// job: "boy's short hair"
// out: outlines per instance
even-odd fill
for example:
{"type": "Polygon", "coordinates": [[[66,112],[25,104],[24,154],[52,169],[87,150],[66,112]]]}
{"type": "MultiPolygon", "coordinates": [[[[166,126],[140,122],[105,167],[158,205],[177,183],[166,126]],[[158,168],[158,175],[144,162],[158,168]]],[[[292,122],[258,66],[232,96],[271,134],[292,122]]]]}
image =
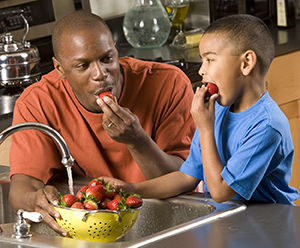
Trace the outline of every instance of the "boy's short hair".
{"type": "Polygon", "coordinates": [[[219,33],[225,36],[225,41],[232,47],[233,55],[239,55],[248,50],[254,51],[257,57],[258,64],[260,71],[261,75],[266,75],[270,65],[275,55],[275,46],[273,38],[270,31],[264,22],[260,19],[254,16],[245,14],[238,14],[225,17],[218,19],[211,24],[206,30],[204,34],[213,33],[219,33]]]}

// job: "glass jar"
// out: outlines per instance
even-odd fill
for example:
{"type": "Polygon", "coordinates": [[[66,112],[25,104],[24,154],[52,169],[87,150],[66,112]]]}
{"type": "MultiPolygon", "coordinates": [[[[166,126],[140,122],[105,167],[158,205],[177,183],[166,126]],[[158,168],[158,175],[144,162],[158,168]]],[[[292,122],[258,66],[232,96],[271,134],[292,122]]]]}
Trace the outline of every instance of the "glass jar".
{"type": "Polygon", "coordinates": [[[172,21],[172,25],[169,37],[168,39],[168,43],[172,43],[176,35],[185,31],[185,21],[188,11],[190,3],[190,0],[163,0],[162,4],[166,9],[170,19],[172,21]]]}
{"type": "Polygon", "coordinates": [[[162,46],[167,40],[169,36],[171,25],[168,15],[160,0],[132,0],[131,6],[125,15],[123,23],[123,28],[124,34],[127,40],[130,45],[136,48],[154,48],[162,46]]]}

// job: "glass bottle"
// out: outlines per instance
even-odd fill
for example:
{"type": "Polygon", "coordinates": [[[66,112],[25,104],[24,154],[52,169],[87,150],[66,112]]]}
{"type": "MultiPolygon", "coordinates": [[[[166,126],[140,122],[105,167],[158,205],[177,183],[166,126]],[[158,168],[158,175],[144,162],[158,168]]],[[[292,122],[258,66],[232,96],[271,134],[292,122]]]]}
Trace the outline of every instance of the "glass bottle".
{"type": "Polygon", "coordinates": [[[170,19],[172,21],[172,25],[170,33],[168,40],[168,43],[172,43],[176,35],[185,31],[185,21],[188,11],[190,3],[190,0],[163,0],[162,4],[163,4],[166,9],[170,19]]]}
{"type": "Polygon", "coordinates": [[[124,34],[127,40],[130,45],[136,48],[154,48],[162,46],[168,38],[170,32],[171,24],[167,13],[160,0],[132,0],[131,6],[124,16],[123,27],[124,34]]]}

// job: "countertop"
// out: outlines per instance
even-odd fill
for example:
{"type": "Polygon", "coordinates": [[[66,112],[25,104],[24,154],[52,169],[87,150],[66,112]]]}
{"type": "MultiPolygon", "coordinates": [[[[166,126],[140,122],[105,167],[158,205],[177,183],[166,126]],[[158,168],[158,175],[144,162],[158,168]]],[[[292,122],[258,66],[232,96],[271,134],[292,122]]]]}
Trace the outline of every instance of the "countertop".
{"type": "Polygon", "coordinates": [[[174,247],[221,248],[258,248],[262,247],[283,248],[293,248],[300,247],[300,207],[278,204],[253,204],[248,206],[246,210],[231,216],[221,219],[186,232],[166,239],[152,245],[146,246],[155,248],[174,247]]]}
{"type": "MultiPolygon", "coordinates": [[[[116,30],[115,35],[117,39],[117,48],[119,52],[120,57],[132,55],[136,58],[152,60],[160,57],[164,60],[171,60],[184,59],[188,62],[200,62],[199,51],[197,47],[190,49],[182,50],[173,48],[166,44],[161,47],[153,49],[137,49],[132,47],[126,42],[124,37],[120,34],[116,30]]],[[[271,19],[267,24],[273,36],[276,45],[275,56],[279,56],[290,53],[295,51],[300,50],[300,20],[296,21],[296,26],[291,28],[281,28],[277,27],[275,20],[271,19]]],[[[121,20],[118,21],[121,22],[121,20]]]]}
{"type": "MultiPolygon", "coordinates": [[[[281,204],[248,204],[246,210],[227,217],[216,220],[193,229],[161,240],[142,247],[157,248],[175,247],[196,248],[261,248],[269,247],[276,248],[291,248],[300,247],[300,207],[281,204]]],[[[79,247],[110,247],[103,244],[96,245],[93,241],[90,246],[86,243],[80,245],[87,245],[79,247]]],[[[10,167],[0,166],[0,175],[8,173],[10,167]]],[[[10,245],[9,247],[21,248],[30,247],[25,244],[10,245]]],[[[0,248],[2,242],[0,234],[0,248]]],[[[2,245],[8,245],[6,242],[2,245]]]]}

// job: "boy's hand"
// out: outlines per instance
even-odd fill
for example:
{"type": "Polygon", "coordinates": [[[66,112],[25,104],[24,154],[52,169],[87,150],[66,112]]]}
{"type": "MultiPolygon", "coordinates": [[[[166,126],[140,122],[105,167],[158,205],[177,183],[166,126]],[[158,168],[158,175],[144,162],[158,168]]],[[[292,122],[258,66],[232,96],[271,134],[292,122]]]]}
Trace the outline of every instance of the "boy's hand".
{"type": "Polygon", "coordinates": [[[191,109],[191,113],[195,123],[197,126],[199,130],[204,128],[213,127],[215,119],[215,112],[214,114],[215,106],[215,102],[218,96],[218,94],[213,94],[209,99],[207,103],[203,100],[205,100],[205,96],[208,91],[208,89],[206,86],[202,85],[202,87],[197,89],[194,96],[191,109]]]}
{"type": "Polygon", "coordinates": [[[104,176],[102,176],[98,178],[98,179],[106,182],[113,186],[118,192],[121,189],[125,191],[126,192],[131,192],[135,193],[134,190],[133,184],[125,182],[121,180],[104,176]]]}

